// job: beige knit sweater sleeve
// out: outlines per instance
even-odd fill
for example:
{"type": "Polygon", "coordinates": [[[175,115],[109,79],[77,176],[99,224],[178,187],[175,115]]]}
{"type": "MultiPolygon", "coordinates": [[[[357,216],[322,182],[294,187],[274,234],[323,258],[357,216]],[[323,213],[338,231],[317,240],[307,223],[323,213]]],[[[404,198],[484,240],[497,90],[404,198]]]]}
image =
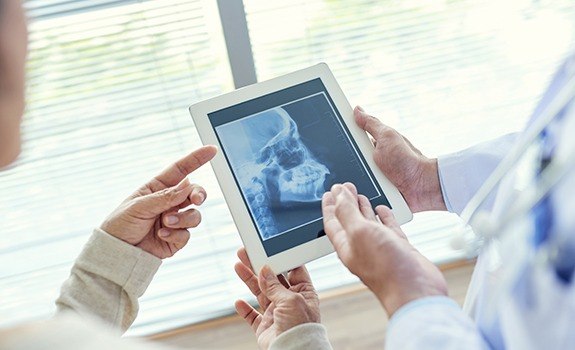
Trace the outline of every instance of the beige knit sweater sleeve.
{"type": "Polygon", "coordinates": [[[124,242],[96,228],[74,264],[69,277],[62,286],[60,295],[56,302],[58,313],[65,311],[73,311],[81,315],[98,318],[115,329],[119,329],[123,332],[132,324],[138,313],[138,299],[144,293],[161,263],[160,259],[138,248],[124,242]]]}
{"type": "MultiPolygon", "coordinates": [[[[12,346],[6,346],[5,349],[37,349],[32,344],[41,344],[44,339],[52,338],[51,343],[68,344],[60,349],[78,349],[97,344],[99,349],[105,348],[130,349],[138,343],[105,337],[105,329],[84,326],[70,313],[75,313],[84,318],[88,324],[95,317],[107,324],[110,328],[124,332],[136,318],[138,310],[138,298],[142,296],[161,264],[161,260],[108,234],[100,229],[96,229],[74,264],[69,277],[62,286],[60,295],[56,302],[58,315],[48,323],[30,328],[34,330],[24,337],[22,332],[12,332],[20,337],[11,337],[12,346]],[[82,327],[91,329],[85,334],[81,332],[82,327]],[[58,331],[47,330],[54,326],[58,331]],[[62,326],[67,322],[71,324],[67,326],[62,326]],[[42,334],[51,334],[47,338],[42,334]],[[82,345],[77,347],[71,344],[82,345]]],[[[316,323],[308,323],[293,328],[280,335],[270,347],[275,350],[316,349],[331,349],[324,326],[316,323]]],[[[146,345],[141,349],[149,349],[146,345]]],[[[11,338],[5,337],[6,342],[11,338]]]]}

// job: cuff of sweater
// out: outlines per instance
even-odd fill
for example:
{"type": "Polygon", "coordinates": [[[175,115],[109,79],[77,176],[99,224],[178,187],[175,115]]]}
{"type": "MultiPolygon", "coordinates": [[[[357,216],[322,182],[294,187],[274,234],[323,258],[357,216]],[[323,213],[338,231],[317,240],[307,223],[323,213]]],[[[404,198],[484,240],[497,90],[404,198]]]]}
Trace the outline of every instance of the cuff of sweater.
{"type": "Polygon", "coordinates": [[[161,264],[161,259],[154,256],[113,236],[98,228],[93,233],[80,255],[76,261],[76,266],[86,271],[103,277],[122,287],[128,293],[139,297],[143,295],[158,269],[161,264]]]}
{"type": "Polygon", "coordinates": [[[327,332],[325,327],[319,323],[306,323],[294,327],[281,334],[270,346],[270,350],[303,349],[332,349],[332,348],[327,337],[327,332]]]}

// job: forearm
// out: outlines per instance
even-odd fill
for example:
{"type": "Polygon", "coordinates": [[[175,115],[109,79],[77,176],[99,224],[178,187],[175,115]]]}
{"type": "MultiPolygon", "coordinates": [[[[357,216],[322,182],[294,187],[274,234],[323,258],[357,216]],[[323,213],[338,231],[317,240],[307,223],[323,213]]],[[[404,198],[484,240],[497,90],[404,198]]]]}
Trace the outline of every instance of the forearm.
{"type": "Polygon", "coordinates": [[[60,295],[56,302],[57,306],[57,312],[72,311],[84,315],[94,316],[111,325],[124,331],[133,323],[138,311],[138,298],[143,294],[160,265],[161,260],[100,230],[96,229],[74,264],[70,276],[62,286],[60,295]]]}

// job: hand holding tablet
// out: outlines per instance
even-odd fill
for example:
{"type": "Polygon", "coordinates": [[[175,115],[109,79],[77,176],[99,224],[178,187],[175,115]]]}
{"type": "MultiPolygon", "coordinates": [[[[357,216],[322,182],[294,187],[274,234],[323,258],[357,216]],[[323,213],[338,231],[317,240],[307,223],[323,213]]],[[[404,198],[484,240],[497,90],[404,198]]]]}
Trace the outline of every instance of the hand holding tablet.
{"type": "Polygon", "coordinates": [[[368,197],[374,207],[381,204],[390,207],[400,224],[410,221],[412,215],[398,191],[383,175],[372,160],[373,147],[366,134],[354,122],[352,109],[327,66],[321,64],[280,77],[246,87],[224,95],[192,105],[190,110],[203,144],[216,144],[222,149],[211,163],[255,271],[267,264],[278,274],[330,253],[334,251],[323,230],[321,206],[322,195],[335,183],[353,182],[361,194],[368,197]]]}

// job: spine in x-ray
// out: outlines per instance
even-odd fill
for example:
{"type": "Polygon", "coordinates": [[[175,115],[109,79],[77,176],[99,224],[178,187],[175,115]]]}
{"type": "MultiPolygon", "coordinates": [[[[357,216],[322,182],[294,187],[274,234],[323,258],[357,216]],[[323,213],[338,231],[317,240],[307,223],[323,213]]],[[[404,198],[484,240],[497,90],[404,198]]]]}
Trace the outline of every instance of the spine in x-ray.
{"type": "Polygon", "coordinates": [[[270,208],[270,203],[265,186],[259,178],[253,177],[251,180],[251,185],[245,188],[246,196],[262,237],[265,239],[269,238],[277,234],[277,229],[270,208]]]}

